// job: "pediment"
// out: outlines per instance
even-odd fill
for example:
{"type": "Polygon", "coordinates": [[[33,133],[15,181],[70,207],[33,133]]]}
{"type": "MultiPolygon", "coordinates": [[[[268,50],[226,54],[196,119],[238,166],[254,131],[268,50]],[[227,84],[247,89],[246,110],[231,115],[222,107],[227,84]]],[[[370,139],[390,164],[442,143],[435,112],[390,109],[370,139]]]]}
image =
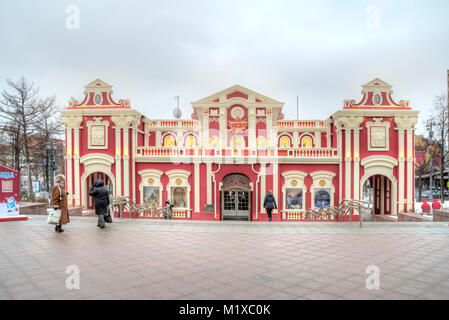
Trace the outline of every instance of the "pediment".
{"type": "Polygon", "coordinates": [[[245,100],[249,103],[255,103],[276,104],[283,105],[283,103],[276,100],[268,97],[244,87],[240,85],[235,85],[233,86],[221,91],[199,100],[191,103],[194,105],[201,104],[220,103],[224,103],[232,99],[241,99],[245,100]]]}

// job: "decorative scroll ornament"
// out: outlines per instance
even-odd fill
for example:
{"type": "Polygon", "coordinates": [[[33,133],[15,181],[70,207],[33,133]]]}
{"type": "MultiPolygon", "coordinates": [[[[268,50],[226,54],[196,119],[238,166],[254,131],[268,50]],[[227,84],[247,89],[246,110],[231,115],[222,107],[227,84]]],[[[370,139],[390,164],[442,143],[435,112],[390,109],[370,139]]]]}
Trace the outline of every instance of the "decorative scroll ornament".
{"type": "Polygon", "coordinates": [[[246,120],[237,118],[236,120],[228,120],[228,125],[231,130],[236,134],[244,132],[247,129],[248,125],[248,121],[246,120]]]}
{"type": "Polygon", "coordinates": [[[250,189],[250,182],[249,178],[244,175],[240,174],[230,174],[232,175],[228,175],[223,179],[222,183],[222,188],[225,189],[239,188],[244,189],[250,189]]]}

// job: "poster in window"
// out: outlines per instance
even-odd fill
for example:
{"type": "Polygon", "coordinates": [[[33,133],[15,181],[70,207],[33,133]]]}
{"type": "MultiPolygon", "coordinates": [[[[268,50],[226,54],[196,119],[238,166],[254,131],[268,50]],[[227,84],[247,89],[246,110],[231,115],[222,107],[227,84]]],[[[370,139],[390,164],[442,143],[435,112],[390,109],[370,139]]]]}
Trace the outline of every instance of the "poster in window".
{"type": "Polygon", "coordinates": [[[291,210],[293,210],[302,209],[303,199],[303,195],[302,188],[287,188],[286,191],[286,201],[285,208],[291,210]]]}
{"type": "Polygon", "coordinates": [[[182,208],[186,208],[187,206],[186,196],[187,192],[186,188],[182,187],[175,187],[177,188],[172,188],[172,200],[174,207],[182,208]]]}
{"type": "Polygon", "coordinates": [[[13,190],[13,180],[2,180],[2,192],[11,192],[12,194],[13,190]]]}
{"type": "Polygon", "coordinates": [[[322,206],[329,206],[330,204],[331,199],[330,195],[331,191],[330,189],[315,189],[314,201],[315,203],[314,204],[315,208],[319,208],[322,206]]]}
{"type": "Polygon", "coordinates": [[[143,201],[146,202],[154,201],[159,205],[160,205],[159,201],[160,197],[159,191],[159,187],[149,186],[144,186],[143,189],[143,201]]]}

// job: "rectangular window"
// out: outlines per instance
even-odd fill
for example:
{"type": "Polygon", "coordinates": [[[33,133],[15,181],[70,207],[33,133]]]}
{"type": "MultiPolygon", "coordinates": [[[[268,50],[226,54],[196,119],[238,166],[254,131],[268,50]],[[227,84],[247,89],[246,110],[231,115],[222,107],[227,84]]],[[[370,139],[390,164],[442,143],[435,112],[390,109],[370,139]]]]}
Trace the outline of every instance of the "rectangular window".
{"type": "Polygon", "coordinates": [[[2,192],[8,192],[12,193],[13,191],[13,180],[2,180],[2,192]]]}
{"type": "Polygon", "coordinates": [[[187,188],[183,187],[173,187],[172,189],[171,187],[172,199],[172,204],[174,207],[181,208],[187,208],[187,188]]]}
{"type": "Polygon", "coordinates": [[[285,201],[286,201],[285,205],[285,209],[290,210],[294,210],[303,209],[303,192],[302,188],[287,188],[286,191],[285,201]]]}
{"type": "Polygon", "coordinates": [[[160,199],[159,187],[149,186],[144,186],[143,189],[143,201],[146,202],[155,201],[159,207],[160,206],[162,205],[159,203],[160,199]]]}
{"type": "Polygon", "coordinates": [[[331,189],[325,188],[323,189],[315,189],[314,194],[314,204],[315,208],[319,208],[322,206],[329,206],[330,204],[331,199],[330,195],[331,193],[331,189]]]}

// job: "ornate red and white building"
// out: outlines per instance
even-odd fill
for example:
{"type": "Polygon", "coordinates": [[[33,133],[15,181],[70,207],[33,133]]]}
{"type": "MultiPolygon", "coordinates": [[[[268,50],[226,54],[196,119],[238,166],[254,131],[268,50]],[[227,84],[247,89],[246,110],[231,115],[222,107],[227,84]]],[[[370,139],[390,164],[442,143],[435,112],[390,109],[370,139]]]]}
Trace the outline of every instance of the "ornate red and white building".
{"type": "MultiPolygon", "coordinates": [[[[271,189],[279,206],[274,212],[273,220],[301,220],[306,209],[328,204],[338,205],[342,199],[362,199],[366,182],[373,188],[372,200],[375,214],[395,214],[414,208],[414,126],[417,121],[418,111],[411,110],[408,101],[394,102],[390,85],[377,78],[362,86],[362,101],[345,100],[343,107],[324,120],[285,120],[282,111],[283,103],[237,85],[192,103],[193,111],[191,120],[170,119],[166,120],[152,119],[131,108],[129,100],[113,101],[112,86],[98,79],[86,86],[82,103],[72,99],[68,108],[61,112],[66,129],[66,176],[71,205],[93,208],[93,201],[88,195],[89,188],[98,177],[104,179],[114,195],[131,197],[137,204],[152,199],[162,205],[167,199],[175,205],[175,218],[187,219],[218,220],[225,218],[241,217],[256,220],[267,220],[263,205],[264,195],[271,189]]],[[[356,211],[351,219],[356,222],[359,218],[356,211]]]]}

